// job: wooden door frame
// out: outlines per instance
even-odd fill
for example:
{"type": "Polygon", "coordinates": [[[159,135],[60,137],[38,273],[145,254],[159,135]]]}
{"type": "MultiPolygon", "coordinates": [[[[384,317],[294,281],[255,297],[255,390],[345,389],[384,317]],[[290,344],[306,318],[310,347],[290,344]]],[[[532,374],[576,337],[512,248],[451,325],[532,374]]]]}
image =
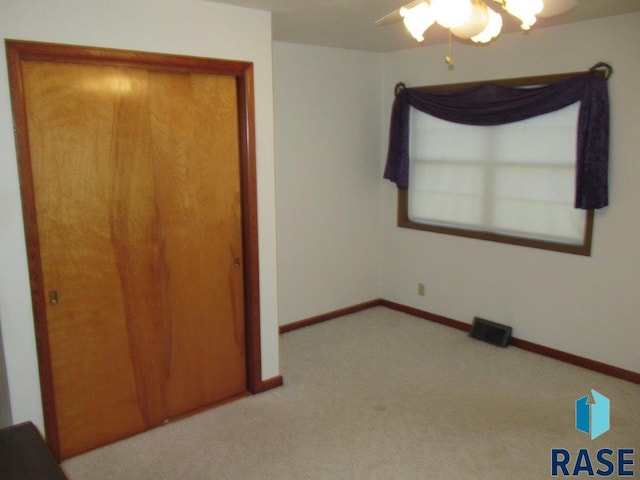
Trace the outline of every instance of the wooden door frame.
{"type": "Polygon", "coordinates": [[[238,95],[238,110],[240,153],[240,176],[244,270],[246,376],[247,390],[252,393],[259,393],[282,384],[281,376],[262,381],[258,227],[255,129],[255,108],[253,66],[252,62],[239,61],[80,46],[13,40],[5,40],[6,47],[21,193],[37,350],[43,409],[47,440],[54,454],[59,458],[59,445],[47,323],[46,307],[35,204],[35,199],[22,68],[22,61],[33,61],[141,68],[166,72],[227,75],[235,77],[238,95]]]}

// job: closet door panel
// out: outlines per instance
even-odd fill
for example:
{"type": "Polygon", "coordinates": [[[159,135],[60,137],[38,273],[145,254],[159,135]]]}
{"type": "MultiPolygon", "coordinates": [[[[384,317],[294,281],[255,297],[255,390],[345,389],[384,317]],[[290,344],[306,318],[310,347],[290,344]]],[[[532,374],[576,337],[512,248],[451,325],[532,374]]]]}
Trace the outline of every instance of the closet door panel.
{"type": "Polygon", "coordinates": [[[245,363],[242,249],[237,99],[235,78],[227,76],[154,73],[153,90],[151,97],[153,152],[157,207],[160,229],[161,268],[163,306],[168,332],[166,342],[169,359],[166,379],[168,412],[171,417],[241,393],[246,390],[245,363]]]}
{"type": "Polygon", "coordinates": [[[147,428],[162,421],[164,407],[156,401],[162,386],[155,365],[162,361],[157,302],[157,232],[154,203],[155,192],[149,164],[149,143],[138,140],[148,134],[148,103],[146,93],[146,73],[106,67],[39,62],[27,62],[24,72],[31,156],[45,297],[50,299],[46,311],[58,429],[62,456],[66,457],[147,428]]]}

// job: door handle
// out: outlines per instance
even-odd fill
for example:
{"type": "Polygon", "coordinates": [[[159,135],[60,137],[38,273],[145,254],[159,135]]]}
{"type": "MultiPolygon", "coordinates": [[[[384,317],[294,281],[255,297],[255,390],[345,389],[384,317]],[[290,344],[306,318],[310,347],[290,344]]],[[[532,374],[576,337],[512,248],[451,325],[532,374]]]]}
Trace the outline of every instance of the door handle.
{"type": "Polygon", "coordinates": [[[49,303],[53,305],[57,305],[59,302],[58,294],[56,290],[52,290],[48,292],[49,299],[49,303]]]}

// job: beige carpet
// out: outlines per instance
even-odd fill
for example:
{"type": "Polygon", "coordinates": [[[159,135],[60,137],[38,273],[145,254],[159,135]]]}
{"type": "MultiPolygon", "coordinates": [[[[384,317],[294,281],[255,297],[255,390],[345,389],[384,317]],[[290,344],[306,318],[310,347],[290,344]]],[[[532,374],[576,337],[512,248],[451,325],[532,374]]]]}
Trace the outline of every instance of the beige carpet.
{"type": "Polygon", "coordinates": [[[503,349],[471,339],[462,332],[379,307],[281,335],[281,365],[285,386],[214,409],[63,462],[63,466],[71,480],[220,479],[228,480],[377,479],[549,479],[551,448],[564,448],[576,454],[579,448],[636,448],[634,469],[638,469],[640,442],[640,386],[556,361],[511,347],[503,349]],[[594,440],[574,428],[574,400],[589,393],[592,388],[611,399],[611,431],[594,440]]]}

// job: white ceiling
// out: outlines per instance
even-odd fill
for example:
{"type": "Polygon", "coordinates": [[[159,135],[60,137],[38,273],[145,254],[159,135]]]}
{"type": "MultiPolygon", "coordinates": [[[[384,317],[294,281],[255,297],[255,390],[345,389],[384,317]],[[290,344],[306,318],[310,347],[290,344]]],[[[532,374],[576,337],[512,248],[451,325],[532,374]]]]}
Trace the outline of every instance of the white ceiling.
{"type": "MultiPolygon", "coordinates": [[[[277,41],[327,46],[377,52],[386,52],[415,47],[418,45],[406,32],[401,22],[378,27],[373,24],[376,20],[406,4],[410,0],[212,0],[218,3],[222,3],[272,12],[273,39],[277,41]]],[[[640,0],[579,0],[579,5],[568,14],[545,20],[541,19],[533,26],[532,30],[548,26],[640,11],[640,0]]],[[[425,35],[424,45],[447,42],[448,37],[446,31],[437,25],[429,29],[425,35]]],[[[503,31],[519,31],[518,22],[506,12],[503,16],[505,23],[503,31]]]]}

